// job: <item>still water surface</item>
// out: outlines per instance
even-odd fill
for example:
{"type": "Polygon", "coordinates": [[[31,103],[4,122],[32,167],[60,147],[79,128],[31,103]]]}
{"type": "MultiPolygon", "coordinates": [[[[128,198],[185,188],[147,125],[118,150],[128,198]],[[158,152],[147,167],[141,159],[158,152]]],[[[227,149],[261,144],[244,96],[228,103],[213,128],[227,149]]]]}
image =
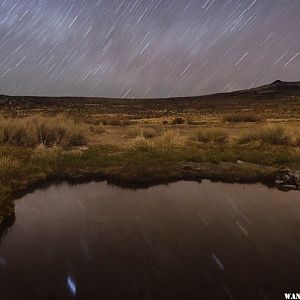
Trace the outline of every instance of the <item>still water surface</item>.
{"type": "Polygon", "coordinates": [[[296,191],[283,192],[260,185],[249,185],[214,183],[205,180],[202,184],[191,182],[180,182],[138,190],[126,189],[110,185],[105,182],[74,185],[64,183],[37,190],[16,201],[16,222],[0,238],[0,299],[34,299],[186,299],[284,299],[285,292],[300,292],[300,193],[296,191]]]}

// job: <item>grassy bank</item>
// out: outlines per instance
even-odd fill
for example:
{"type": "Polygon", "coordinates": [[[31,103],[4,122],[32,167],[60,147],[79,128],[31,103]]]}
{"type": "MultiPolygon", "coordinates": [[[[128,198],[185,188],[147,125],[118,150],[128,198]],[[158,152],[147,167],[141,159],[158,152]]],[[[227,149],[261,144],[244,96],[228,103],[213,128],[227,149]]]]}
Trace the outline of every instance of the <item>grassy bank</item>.
{"type": "Polygon", "coordinates": [[[55,178],[79,180],[89,178],[99,177],[127,184],[143,184],[180,179],[198,180],[204,178],[228,181],[259,182],[274,182],[277,174],[286,169],[300,170],[300,156],[298,123],[276,122],[275,124],[257,117],[251,119],[248,113],[245,120],[241,115],[220,118],[212,122],[210,118],[188,122],[184,116],[176,117],[167,124],[164,119],[148,120],[137,120],[133,123],[119,122],[105,125],[98,122],[93,124],[62,116],[48,116],[32,115],[28,117],[15,119],[5,118],[0,119],[0,224],[6,216],[14,214],[13,195],[43,181],[55,178]]]}
{"type": "Polygon", "coordinates": [[[193,145],[186,146],[182,145],[171,148],[142,147],[138,146],[131,149],[124,150],[112,147],[94,146],[86,150],[64,150],[60,148],[42,148],[36,149],[13,147],[2,147],[1,170],[1,176],[0,213],[2,217],[13,213],[12,196],[16,191],[20,191],[50,178],[77,179],[91,178],[98,176],[123,183],[148,183],[179,179],[196,179],[207,178],[228,181],[238,181],[249,182],[262,181],[269,182],[274,181],[277,173],[286,167],[300,169],[300,155],[298,150],[283,146],[269,147],[253,146],[253,147],[225,145],[221,147],[214,145],[205,146],[193,145]]]}

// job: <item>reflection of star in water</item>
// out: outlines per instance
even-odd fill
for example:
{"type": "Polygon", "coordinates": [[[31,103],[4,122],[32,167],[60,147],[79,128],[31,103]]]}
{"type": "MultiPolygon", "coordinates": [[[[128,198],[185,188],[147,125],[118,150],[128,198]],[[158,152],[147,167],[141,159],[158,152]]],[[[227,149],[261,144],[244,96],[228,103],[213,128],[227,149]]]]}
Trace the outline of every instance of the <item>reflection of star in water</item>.
{"type": "Polygon", "coordinates": [[[71,294],[75,296],[77,291],[76,289],[76,285],[74,280],[73,280],[71,276],[68,276],[67,280],[67,284],[68,290],[69,290],[71,294]]]}

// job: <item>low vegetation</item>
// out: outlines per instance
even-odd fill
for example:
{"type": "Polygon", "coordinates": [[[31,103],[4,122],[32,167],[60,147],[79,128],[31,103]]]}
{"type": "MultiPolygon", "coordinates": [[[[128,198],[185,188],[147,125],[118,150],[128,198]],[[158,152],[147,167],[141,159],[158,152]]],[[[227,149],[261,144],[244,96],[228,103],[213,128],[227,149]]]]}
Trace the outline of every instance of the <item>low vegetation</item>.
{"type": "Polygon", "coordinates": [[[249,133],[242,136],[239,140],[239,144],[244,144],[252,142],[259,142],[263,144],[270,145],[292,145],[292,139],[291,135],[288,134],[284,128],[280,127],[270,127],[270,128],[259,130],[256,132],[249,133]]]}
{"type": "Polygon", "coordinates": [[[153,142],[148,140],[142,136],[138,136],[134,141],[132,147],[132,149],[143,152],[148,152],[156,150],[153,142]]]}
{"type": "Polygon", "coordinates": [[[0,144],[13,146],[34,147],[40,144],[47,146],[51,146],[58,145],[63,147],[78,146],[82,146],[87,144],[89,135],[90,134],[88,126],[85,124],[76,123],[73,119],[60,115],[52,117],[47,117],[36,115],[23,118],[0,118],[0,144]]]}
{"type": "Polygon", "coordinates": [[[161,134],[156,136],[150,140],[143,136],[138,136],[140,137],[136,138],[133,144],[133,149],[134,149],[145,152],[154,151],[167,151],[171,149],[175,149],[184,146],[185,144],[184,138],[181,136],[177,130],[170,130],[172,129],[165,131],[161,134]]]}
{"type": "Polygon", "coordinates": [[[9,190],[4,186],[0,184],[0,226],[6,217],[12,216],[14,212],[14,205],[12,200],[10,196],[9,190]]]}
{"type": "Polygon", "coordinates": [[[186,123],[189,125],[197,125],[198,123],[198,122],[195,117],[189,116],[186,118],[186,123]]]}
{"type": "Polygon", "coordinates": [[[297,137],[295,143],[296,146],[299,147],[300,147],[300,137],[297,137]]]}
{"type": "Polygon", "coordinates": [[[143,127],[139,127],[137,126],[133,128],[130,128],[127,132],[127,136],[130,138],[142,137],[146,139],[151,139],[157,137],[163,133],[164,129],[160,126],[143,127]]]}
{"type": "Polygon", "coordinates": [[[259,115],[253,112],[244,112],[246,113],[240,112],[242,113],[235,113],[225,114],[222,119],[224,123],[225,122],[233,123],[250,122],[259,122],[263,120],[263,118],[259,115]]]}
{"type": "Polygon", "coordinates": [[[186,123],[186,119],[182,117],[175,117],[177,118],[173,119],[172,124],[175,125],[185,124],[186,123]]]}
{"type": "Polygon", "coordinates": [[[154,126],[150,127],[146,127],[142,128],[140,132],[141,132],[141,136],[142,136],[146,139],[151,139],[160,136],[163,132],[163,128],[162,128],[158,126],[154,126]]]}
{"type": "Polygon", "coordinates": [[[101,119],[101,123],[104,125],[117,126],[127,126],[133,123],[132,121],[127,119],[111,118],[103,118],[105,119],[101,119]]]}
{"type": "Polygon", "coordinates": [[[263,143],[270,145],[290,145],[291,143],[291,136],[287,133],[285,129],[281,127],[272,127],[274,128],[265,129],[258,133],[258,137],[262,142],[263,143]]]}
{"type": "Polygon", "coordinates": [[[203,129],[199,129],[194,132],[193,137],[195,141],[203,143],[212,143],[223,144],[227,142],[228,142],[229,135],[228,134],[225,130],[217,129],[209,129],[211,130],[203,129]]]}

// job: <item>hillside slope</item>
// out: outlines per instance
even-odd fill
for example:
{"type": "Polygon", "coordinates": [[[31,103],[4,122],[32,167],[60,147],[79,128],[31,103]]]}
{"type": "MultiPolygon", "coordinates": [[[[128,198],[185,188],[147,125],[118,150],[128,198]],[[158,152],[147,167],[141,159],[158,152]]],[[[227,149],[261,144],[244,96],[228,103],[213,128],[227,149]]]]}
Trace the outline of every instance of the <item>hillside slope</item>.
{"type": "Polygon", "coordinates": [[[120,114],[128,116],[130,118],[157,117],[185,113],[224,113],[233,111],[252,110],[267,113],[275,117],[279,115],[284,116],[300,116],[300,82],[283,82],[278,80],[268,85],[255,88],[227,93],[222,93],[210,95],[189,97],[146,99],[95,98],[79,97],[54,97],[12,96],[0,95],[0,110],[10,112],[33,110],[49,111],[50,110],[60,110],[65,111],[70,110],[74,113],[97,114],[120,114]]]}

